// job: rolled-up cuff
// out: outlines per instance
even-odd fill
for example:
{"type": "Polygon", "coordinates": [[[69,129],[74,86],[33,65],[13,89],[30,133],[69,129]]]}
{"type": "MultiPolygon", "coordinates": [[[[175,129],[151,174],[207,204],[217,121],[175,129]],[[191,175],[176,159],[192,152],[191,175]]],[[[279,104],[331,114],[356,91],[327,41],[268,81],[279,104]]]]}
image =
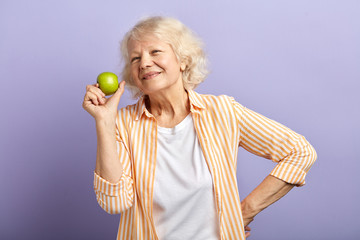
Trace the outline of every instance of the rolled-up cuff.
{"type": "MultiPolygon", "coordinates": [[[[98,192],[105,194],[105,195],[115,197],[120,195],[124,188],[126,188],[126,182],[127,178],[125,174],[122,175],[120,180],[116,183],[111,183],[104,179],[94,172],[94,189],[97,193],[98,192]]],[[[131,181],[131,179],[129,176],[128,179],[129,177],[131,181]]]]}
{"type": "Polygon", "coordinates": [[[291,164],[285,162],[281,162],[276,165],[276,167],[271,171],[270,175],[271,175],[286,182],[297,186],[301,186],[305,185],[305,180],[306,172],[302,170],[291,164]]]}

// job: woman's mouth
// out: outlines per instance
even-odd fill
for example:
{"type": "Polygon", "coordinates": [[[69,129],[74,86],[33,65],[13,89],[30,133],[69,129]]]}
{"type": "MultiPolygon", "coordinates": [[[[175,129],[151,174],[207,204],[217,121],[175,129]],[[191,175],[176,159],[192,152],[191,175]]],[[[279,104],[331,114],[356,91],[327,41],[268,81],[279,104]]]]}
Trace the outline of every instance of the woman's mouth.
{"type": "Polygon", "coordinates": [[[148,80],[153,78],[159,75],[161,73],[159,72],[150,72],[148,73],[147,73],[142,76],[142,80],[148,80]]]}

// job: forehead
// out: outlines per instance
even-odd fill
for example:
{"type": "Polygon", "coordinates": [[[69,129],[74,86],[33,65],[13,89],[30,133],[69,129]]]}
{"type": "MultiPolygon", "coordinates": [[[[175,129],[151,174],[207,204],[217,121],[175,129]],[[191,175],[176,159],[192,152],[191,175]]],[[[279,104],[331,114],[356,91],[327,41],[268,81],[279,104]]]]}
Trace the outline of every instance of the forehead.
{"type": "Polygon", "coordinates": [[[167,47],[172,47],[169,44],[161,40],[157,37],[153,35],[147,35],[136,39],[131,37],[129,40],[127,45],[128,53],[131,54],[131,53],[141,51],[141,49],[144,49],[158,46],[167,47]]]}

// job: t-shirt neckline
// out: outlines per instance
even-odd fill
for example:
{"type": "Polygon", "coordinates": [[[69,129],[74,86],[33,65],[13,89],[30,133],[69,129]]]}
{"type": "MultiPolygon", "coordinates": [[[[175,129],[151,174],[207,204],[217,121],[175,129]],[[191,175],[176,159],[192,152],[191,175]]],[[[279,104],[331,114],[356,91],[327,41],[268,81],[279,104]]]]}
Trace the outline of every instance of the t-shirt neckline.
{"type": "Polygon", "coordinates": [[[180,131],[186,127],[192,120],[191,113],[189,113],[182,121],[172,128],[169,128],[157,126],[159,132],[167,134],[174,134],[180,131]]]}

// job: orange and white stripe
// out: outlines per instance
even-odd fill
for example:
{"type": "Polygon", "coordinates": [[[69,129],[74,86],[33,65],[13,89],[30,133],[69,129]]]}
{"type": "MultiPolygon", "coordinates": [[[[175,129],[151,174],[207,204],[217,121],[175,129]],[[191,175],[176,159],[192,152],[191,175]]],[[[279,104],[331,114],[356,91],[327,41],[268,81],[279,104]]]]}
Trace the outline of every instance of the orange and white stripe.
{"type": "MultiPolygon", "coordinates": [[[[316,159],[316,152],[304,137],[284,126],[242,106],[231,97],[225,96],[202,95],[190,90],[188,91],[192,115],[195,127],[208,167],[213,178],[216,203],[220,226],[221,239],[245,240],[245,235],[241,211],[240,200],[237,187],[236,168],[238,150],[239,146],[254,154],[275,161],[277,165],[270,174],[289,183],[300,186],[305,184],[305,176],[316,159]]],[[[144,99],[142,98],[136,104],[120,109],[117,120],[117,142],[119,158],[123,165],[123,175],[117,184],[112,184],[94,173],[94,187],[99,205],[107,212],[111,214],[121,214],[117,239],[135,240],[150,240],[157,239],[153,218],[153,191],[156,161],[157,145],[157,121],[145,107],[144,99]]]]}

